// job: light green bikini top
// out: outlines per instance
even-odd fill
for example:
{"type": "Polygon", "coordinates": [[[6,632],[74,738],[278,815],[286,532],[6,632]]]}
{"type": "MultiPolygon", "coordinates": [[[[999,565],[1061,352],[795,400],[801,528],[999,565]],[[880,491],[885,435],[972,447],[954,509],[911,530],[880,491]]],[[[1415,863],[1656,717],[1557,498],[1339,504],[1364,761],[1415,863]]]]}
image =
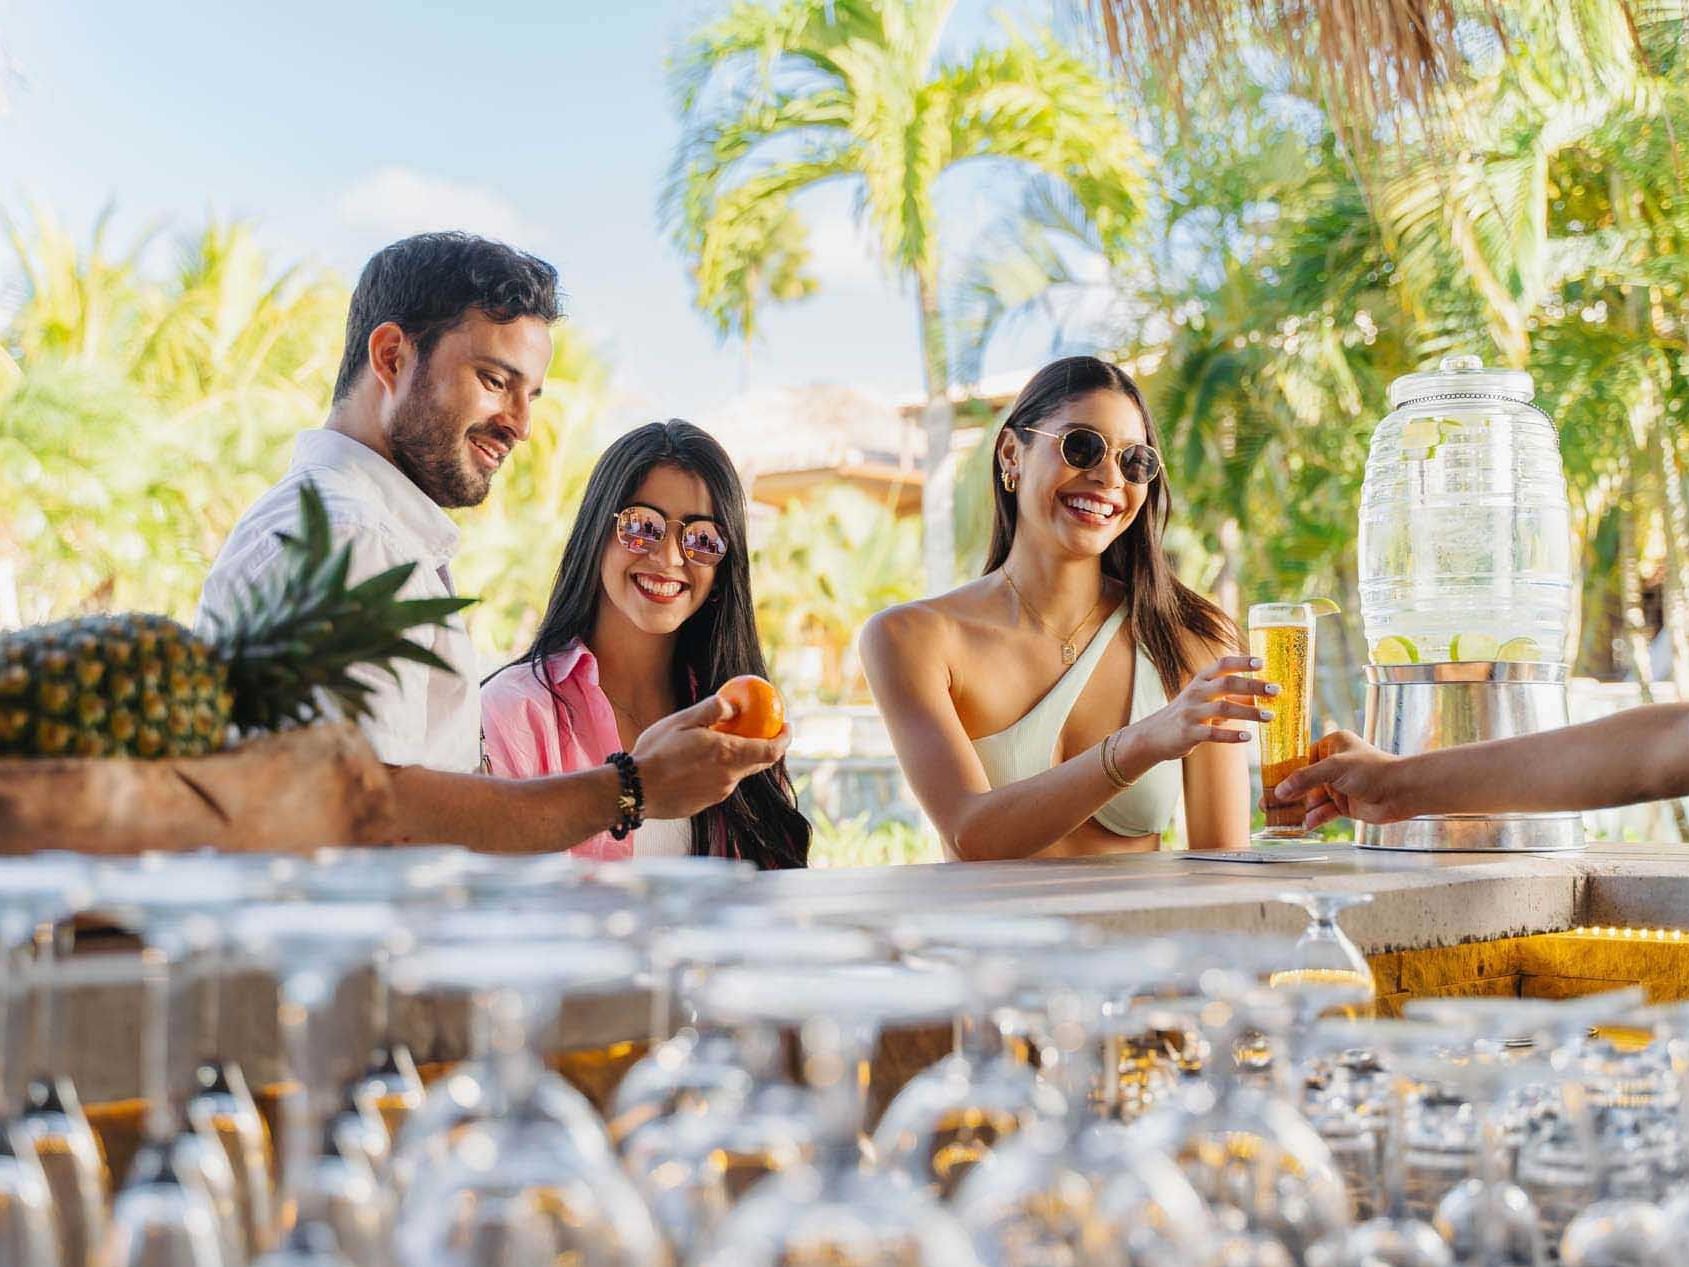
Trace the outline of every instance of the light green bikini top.
{"type": "MultiPolygon", "coordinates": [[[[1123,602],[1099,629],[1079,657],[1025,716],[1004,730],[972,741],[992,788],[1000,788],[1053,768],[1057,744],[1066,720],[1124,620],[1127,607],[1123,602]]],[[[1158,763],[1094,814],[1095,820],[1114,834],[1129,837],[1159,835],[1170,822],[1182,791],[1182,766],[1176,761],[1158,763]]],[[[1140,649],[1136,651],[1131,707],[1127,721],[1137,721],[1168,702],[1157,671],[1140,649]]]]}

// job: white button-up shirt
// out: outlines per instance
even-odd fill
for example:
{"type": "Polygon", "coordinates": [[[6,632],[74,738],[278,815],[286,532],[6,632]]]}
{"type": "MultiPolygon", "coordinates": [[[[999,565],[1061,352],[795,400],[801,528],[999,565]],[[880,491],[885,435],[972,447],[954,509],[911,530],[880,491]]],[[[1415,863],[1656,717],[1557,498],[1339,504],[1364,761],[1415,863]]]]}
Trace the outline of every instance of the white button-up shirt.
{"type": "MultiPolygon", "coordinates": [[[[449,565],[459,543],[459,530],[449,517],[398,468],[363,444],[334,430],[318,429],[300,433],[289,472],[241,517],[220,552],[204,584],[195,626],[209,633],[217,616],[233,612],[236,596],[277,563],[282,548],[275,533],[299,531],[299,485],[312,480],[321,493],[336,544],[352,542],[351,584],[403,563],[418,564],[400,594],[406,598],[441,597],[452,594],[449,565]]],[[[416,628],[407,636],[436,652],[459,672],[448,673],[406,661],[393,662],[399,679],[367,666],[354,672],[374,687],[362,728],[378,755],[386,762],[468,772],[480,767],[479,688],[474,650],[459,614],[446,625],[416,628]]]]}

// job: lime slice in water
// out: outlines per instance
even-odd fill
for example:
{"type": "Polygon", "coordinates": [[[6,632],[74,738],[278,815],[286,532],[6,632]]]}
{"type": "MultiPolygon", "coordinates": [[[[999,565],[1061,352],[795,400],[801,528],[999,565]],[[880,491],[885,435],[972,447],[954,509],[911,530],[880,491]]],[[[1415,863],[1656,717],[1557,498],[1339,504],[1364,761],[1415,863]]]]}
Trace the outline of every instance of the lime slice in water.
{"type": "Polygon", "coordinates": [[[1322,597],[1308,600],[1304,604],[1308,609],[1312,617],[1319,617],[1340,614],[1341,610],[1340,606],[1332,599],[1322,597]]]}
{"type": "Polygon", "coordinates": [[[1433,448],[1440,440],[1440,431],[1437,420],[1433,418],[1417,418],[1406,423],[1401,430],[1399,443],[1402,450],[1423,449],[1433,448]]]}
{"type": "Polygon", "coordinates": [[[1420,659],[1418,648],[1410,639],[1395,634],[1380,639],[1374,646],[1372,655],[1374,664],[1385,665],[1401,665],[1418,663],[1420,659]]]}
{"type": "Polygon", "coordinates": [[[1542,646],[1535,639],[1528,636],[1519,636],[1511,639],[1501,644],[1496,654],[1496,658],[1502,661],[1517,662],[1540,662],[1546,659],[1542,646]]]}
{"type": "Polygon", "coordinates": [[[1474,632],[1456,634],[1450,642],[1450,659],[1454,661],[1476,661],[1493,660],[1497,658],[1500,647],[1498,639],[1487,633],[1474,632]]]}

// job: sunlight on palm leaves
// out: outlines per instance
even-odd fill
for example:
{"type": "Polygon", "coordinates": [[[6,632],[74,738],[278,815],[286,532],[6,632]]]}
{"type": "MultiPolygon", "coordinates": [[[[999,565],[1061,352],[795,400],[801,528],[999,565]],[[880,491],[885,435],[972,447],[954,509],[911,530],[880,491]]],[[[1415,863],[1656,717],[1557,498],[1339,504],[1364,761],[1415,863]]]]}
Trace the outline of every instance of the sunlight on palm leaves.
{"type": "Polygon", "coordinates": [[[1003,159],[1063,181],[1104,240],[1121,246],[1140,219],[1148,164],[1142,146],[1120,114],[1111,87],[1089,62],[1046,35],[1031,39],[1012,33],[1001,47],[981,48],[958,60],[939,56],[953,0],[739,0],[684,41],[670,61],[674,98],[684,129],[662,201],[662,214],[691,265],[698,307],[711,315],[741,306],[746,261],[762,239],[754,223],[760,207],[783,217],[797,194],[832,181],[849,181],[887,269],[914,284],[918,309],[928,445],[924,543],[929,585],[943,587],[952,570],[950,429],[953,365],[940,310],[941,232],[935,200],[941,176],[965,160],[1003,159]]]}

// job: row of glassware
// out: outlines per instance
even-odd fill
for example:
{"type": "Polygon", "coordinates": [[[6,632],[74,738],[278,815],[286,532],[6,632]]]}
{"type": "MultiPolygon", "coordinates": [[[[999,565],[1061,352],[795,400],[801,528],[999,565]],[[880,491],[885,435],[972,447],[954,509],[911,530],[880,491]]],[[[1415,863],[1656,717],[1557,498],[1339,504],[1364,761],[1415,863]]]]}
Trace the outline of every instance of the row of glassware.
{"type": "Polygon", "coordinates": [[[1371,970],[1336,922],[1365,893],[1285,893],[1310,916],[1302,938],[1218,934],[1109,938],[1070,920],[1009,917],[987,910],[805,922],[763,899],[749,869],[704,858],[582,865],[565,856],[502,860],[451,849],[327,850],[310,860],[198,854],[100,862],[53,854],[0,862],[7,1068],[0,1089],[30,1079],[0,1110],[0,1267],[1265,1267],[1666,1267],[1689,1242],[1689,1144],[1675,1043],[1689,1012],[1644,1006],[1637,990],[1556,1003],[1507,998],[1417,1000],[1404,1021],[1375,1021],[1371,970]],[[136,1046],[144,1090],[139,1149],[114,1177],[68,1076],[58,1017],[71,990],[139,981],[147,1002],[136,1046]],[[289,1070],[278,1150],[240,1067],[215,1048],[220,1003],[256,964],[273,976],[289,1070]],[[597,1108],[556,1070],[605,1063],[604,1041],[581,1028],[592,998],[611,999],[612,1027],[648,998],[651,1044],[597,1108]],[[408,997],[470,1008],[469,1049],[425,1088],[388,1003],[408,997]],[[142,954],[62,953],[74,917],[98,915],[140,935],[142,954]],[[939,1025],[949,1051],[901,1085],[867,1130],[880,1081],[939,1025]]]}

